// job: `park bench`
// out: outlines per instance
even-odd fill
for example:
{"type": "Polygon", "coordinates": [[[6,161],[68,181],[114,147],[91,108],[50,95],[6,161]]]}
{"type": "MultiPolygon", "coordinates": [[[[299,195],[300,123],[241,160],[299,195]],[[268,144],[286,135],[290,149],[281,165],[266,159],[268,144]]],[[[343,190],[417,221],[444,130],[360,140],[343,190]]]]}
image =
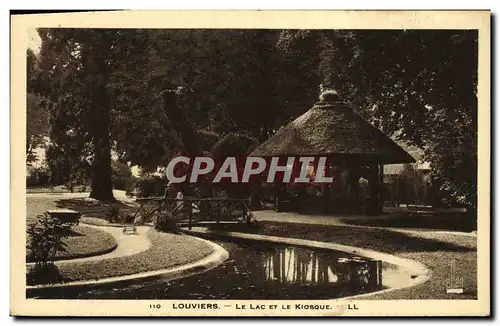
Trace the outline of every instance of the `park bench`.
{"type": "Polygon", "coordinates": [[[125,226],[123,229],[123,234],[137,234],[137,227],[134,225],[130,225],[132,226],[125,226]]]}
{"type": "Polygon", "coordinates": [[[51,216],[60,220],[64,222],[77,223],[78,223],[79,220],[82,214],[78,211],[73,210],[69,209],[51,209],[53,210],[48,210],[47,213],[51,216]]]}

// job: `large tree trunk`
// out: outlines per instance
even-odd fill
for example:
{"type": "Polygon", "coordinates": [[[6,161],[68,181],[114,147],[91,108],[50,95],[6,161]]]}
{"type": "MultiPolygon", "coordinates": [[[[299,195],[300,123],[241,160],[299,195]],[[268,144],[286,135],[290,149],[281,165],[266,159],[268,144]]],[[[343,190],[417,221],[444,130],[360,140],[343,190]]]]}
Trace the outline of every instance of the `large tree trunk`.
{"type": "MultiPolygon", "coordinates": [[[[94,133],[93,137],[94,159],[92,170],[91,190],[90,197],[93,198],[104,201],[114,201],[114,198],[112,190],[110,141],[109,136],[109,107],[102,102],[107,102],[107,98],[104,94],[99,100],[101,103],[99,113],[95,118],[94,133]]],[[[95,93],[105,93],[105,89],[101,90],[95,93]]]]}
{"type": "Polygon", "coordinates": [[[95,139],[93,143],[94,143],[95,158],[92,167],[92,171],[91,190],[90,197],[98,200],[107,201],[115,201],[112,190],[111,169],[111,162],[110,147],[109,136],[105,136],[100,139],[95,139]]]}
{"type": "Polygon", "coordinates": [[[86,72],[90,79],[87,84],[90,110],[89,121],[89,130],[92,137],[92,142],[94,154],[94,160],[92,165],[91,178],[91,190],[90,197],[104,201],[114,201],[112,189],[111,168],[110,137],[109,133],[110,127],[110,107],[109,95],[106,88],[108,72],[106,65],[106,59],[109,54],[109,43],[104,34],[96,34],[92,35],[84,46],[92,45],[92,50],[82,53],[85,72],[86,72]]]}

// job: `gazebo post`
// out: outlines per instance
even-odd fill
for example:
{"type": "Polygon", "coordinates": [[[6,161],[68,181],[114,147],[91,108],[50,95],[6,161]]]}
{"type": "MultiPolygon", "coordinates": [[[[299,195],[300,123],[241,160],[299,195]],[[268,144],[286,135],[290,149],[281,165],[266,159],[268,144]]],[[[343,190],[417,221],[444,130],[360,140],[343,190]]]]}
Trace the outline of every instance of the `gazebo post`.
{"type": "Polygon", "coordinates": [[[353,205],[356,205],[355,210],[353,206],[353,210],[353,211],[358,209],[359,207],[359,186],[360,170],[358,165],[356,163],[349,171],[349,194],[351,198],[352,202],[353,205]]]}
{"type": "MultiPolygon", "coordinates": [[[[333,197],[332,188],[332,183],[330,183],[324,185],[325,189],[324,196],[325,194],[325,213],[328,214],[332,212],[333,197]]],[[[328,177],[334,177],[333,181],[331,182],[335,182],[335,177],[333,174],[333,165],[330,163],[328,163],[325,169],[325,176],[328,177]]]]}
{"type": "Polygon", "coordinates": [[[383,213],[384,195],[385,195],[384,192],[384,166],[385,165],[381,164],[379,166],[379,198],[378,213],[381,214],[383,213]]]}
{"type": "MultiPolygon", "coordinates": [[[[328,215],[331,211],[332,203],[332,197],[331,184],[323,184],[321,185],[322,195],[322,199],[323,213],[328,215]]],[[[333,168],[332,164],[327,159],[327,163],[325,165],[323,173],[324,177],[330,177],[334,174],[332,172],[333,168]]],[[[319,157],[315,158],[315,161],[316,171],[319,164],[319,157]]]]}
{"type": "Polygon", "coordinates": [[[367,210],[368,215],[378,215],[380,210],[379,202],[380,188],[379,166],[376,164],[370,164],[369,169],[369,176],[370,198],[370,202],[368,206],[368,212],[367,210]]]}

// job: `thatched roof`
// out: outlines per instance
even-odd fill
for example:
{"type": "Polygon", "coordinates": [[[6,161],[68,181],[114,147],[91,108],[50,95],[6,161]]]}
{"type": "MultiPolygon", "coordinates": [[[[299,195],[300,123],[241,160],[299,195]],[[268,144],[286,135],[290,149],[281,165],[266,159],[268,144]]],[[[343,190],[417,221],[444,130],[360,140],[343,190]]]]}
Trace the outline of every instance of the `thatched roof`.
{"type": "Polygon", "coordinates": [[[254,150],[250,155],[263,157],[276,156],[327,156],[342,159],[354,159],[359,161],[383,164],[396,163],[412,163],[416,160],[386,135],[357,114],[337,97],[328,97],[317,103],[308,111],[280,130],[269,139],[254,150]]]}
{"type": "Polygon", "coordinates": [[[214,158],[225,158],[230,156],[241,157],[241,156],[245,157],[258,145],[258,141],[254,138],[242,133],[229,133],[217,142],[213,147],[211,151],[214,158]]]}

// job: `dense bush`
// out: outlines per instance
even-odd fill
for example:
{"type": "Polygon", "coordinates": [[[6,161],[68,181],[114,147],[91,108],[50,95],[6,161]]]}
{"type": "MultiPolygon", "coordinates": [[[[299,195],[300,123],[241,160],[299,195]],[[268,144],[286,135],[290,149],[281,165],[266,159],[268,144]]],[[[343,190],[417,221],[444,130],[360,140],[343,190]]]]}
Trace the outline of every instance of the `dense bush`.
{"type": "Polygon", "coordinates": [[[163,232],[175,233],[179,233],[181,231],[180,230],[177,223],[176,216],[170,212],[166,212],[164,211],[156,215],[156,216],[154,224],[156,230],[163,232]]]}
{"type": "Polygon", "coordinates": [[[50,258],[55,256],[60,251],[65,251],[65,245],[63,240],[71,235],[72,228],[77,222],[64,221],[54,217],[46,213],[47,214],[40,215],[36,223],[29,225],[27,230],[28,238],[28,256],[30,260],[43,265],[47,264],[50,258]]]}
{"type": "Polygon", "coordinates": [[[41,167],[32,167],[28,169],[28,172],[26,178],[26,186],[29,187],[46,186],[49,184],[50,178],[50,172],[47,167],[43,166],[39,166],[41,167]]]}
{"type": "Polygon", "coordinates": [[[151,174],[143,177],[139,179],[136,183],[135,189],[137,198],[138,197],[164,196],[165,191],[166,187],[168,183],[168,181],[165,177],[157,175],[151,174]]]}
{"type": "Polygon", "coordinates": [[[45,264],[36,264],[28,270],[27,277],[27,281],[26,279],[28,285],[33,285],[55,283],[60,283],[64,281],[64,279],[61,274],[57,266],[53,263],[47,263],[45,264]]]}
{"type": "Polygon", "coordinates": [[[122,221],[122,214],[120,206],[118,204],[114,204],[109,206],[107,211],[106,214],[107,220],[112,223],[117,223],[122,221]]]}
{"type": "Polygon", "coordinates": [[[127,213],[123,211],[119,204],[112,204],[108,206],[106,213],[106,219],[111,223],[119,223],[132,224],[134,221],[135,215],[133,214],[127,213]]]}
{"type": "Polygon", "coordinates": [[[135,185],[136,179],[132,174],[130,167],[125,163],[114,161],[112,163],[112,180],[113,188],[116,189],[128,191],[131,191],[135,185]]]}
{"type": "Polygon", "coordinates": [[[55,283],[63,281],[58,269],[53,262],[49,261],[52,257],[55,257],[58,251],[66,251],[63,240],[71,235],[73,226],[78,222],[70,222],[55,218],[48,214],[44,214],[39,217],[37,223],[29,225],[27,231],[29,239],[27,245],[28,259],[35,262],[34,266],[30,268],[27,274],[27,284],[31,285],[34,284],[55,283]]]}

